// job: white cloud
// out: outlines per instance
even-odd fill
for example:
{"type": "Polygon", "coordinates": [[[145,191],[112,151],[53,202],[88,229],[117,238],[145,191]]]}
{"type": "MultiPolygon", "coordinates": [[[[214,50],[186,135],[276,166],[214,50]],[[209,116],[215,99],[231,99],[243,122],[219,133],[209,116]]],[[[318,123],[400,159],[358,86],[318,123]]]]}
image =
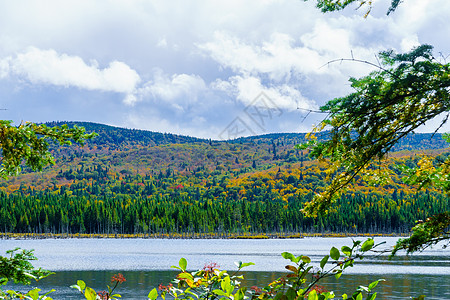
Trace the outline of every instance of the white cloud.
{"type": "Polygon", "coordinates": [[[160,48],[167,48],[168,44],[166,38],[164,38],[160,39],[157,43],[156,46],[160,48]]]}
{"type": "Polygon", "coordinates": [[[135,94],[127,94],[123,101],[126,104],[130,106],[132,106],[137,102],[139,101],[135,94]]]}
{"type": "Polygon", "coordinates": [[[402,52],[406,52],[411,51],[411,49],[420,45],[417,34],[412,36],[409,36],[402,39],[401,44],[401,50],[402,52]]]}
{"type": "MultiPolygon", "coordinates": [[[[306,33],[300,37],[300,39],[305,48],[312,49],[316,55],[321,57],[322,65],[326,60],[346,57],[349,55],[350,49],[354,47],[351,44],[351,32],[347,29],[341,28],[338,26],[334,26],[322,21],[317,21],[312,31],[306,33]]],[[[342,20],[346,22],[351,20],[342,20]]]]}
{"type": "MultiPolygon", "coordinates": [[[[401,14],[399,18],[402,26],[410,29],[407,31],[415,31],[422,26],[424,22],[428,21],[430,17],[430,13],[434,14],[439,13],[440,14],[445,11],[445,7],[450,8],[447,1],[447,5],[442,6],[441,4],[433,3],[433,1],[415,0],[409,0],[401,4],[397,10],[397,12],[401,14]],[[402,13],[406,11],[408,13],[402,13]]],[[[445,14],[449,15],[448,14],[448,9],[445,14]]]]}
{"type": "Polygon", "coordinates": [[[123,93],[128,94],[133,92],[140,80],[140,76],[136,72],[123,62],[115,61],[109,63],[109,66],[103,69],[99,69],[96,61],[89,66],[79,56],[72,56],[65,54],[59,54],[53,50],[42,50],[32,47],[25,52],[18,54],[15,58],[2,60],[2,65],[8,62],[10,75],[15,75],[34,84],[45,84],[68,87],[77,87],[83,89],[123,93]]]}
{"type": "Polygon", "coordinates": [[[216,32],[212,41],[197,45],[198,48],[220,64],[224,68],[229,68],[233,71],[244,76],[259,76],[264,75],[272,82],[285,82],[303,80],[308,76],[330,74],[337,76],[344,74],[347,79],[349,70],[358,75],[366,73],[370,69],[367,65],[355,64],[349,64],[345,66],[322,68],[327,63],[338,58],[350,58],[353,52],[359,59],[372,59],[380,49],[376,49],[353,45],[354,37],[349,30],[335,26],[321,20],[317,22],[312,30],[299,36],[296,40],[289,34],[275,32],[266,40],[262,40],[258,43],[251,43],[243,40],[234,35],[220,31],[216,32]]]}
{"type": "Polygon", "coordinates": [[[230,68],[236,72],[253,75],[260,73],[266,74],[272,79],[278,81],[285,80],[289,80],[292,72],[297,73],[305,72],[310,73],[320,72],[319,68],[323,61],[319,55],[314,51],[308,48],[294,46],[294,39],[287,34],[279,33],[273,33],[268,41],[262,41],[260,45],[244,42],[235,36],[224,32],[215,32],[213,41],[198,45],[200,49],[207,53],[224,67],[230,68]]]}
{"type": "Polygon", "coordinates": [[[298,108],[309,109],[318,109],[314,102],[304,97],[298,90],[287,84],[277,84],[269,86],[262,85],[261,79],[253,76],[232,76],[228,81],[218,80],[214,82],[211,86],[214,89],[220,90],[234,96],[245,105],[251,105],[257,96],[263,92],[273,103],[277,108],[282,109],[294,110],[298,108]]]}
{"type": "Polygon", "coordinates": [[[0,79],[6,78],[9,74],[9,62],[10,58],[6,58],[2,60],[0,60],[0,79]]]}
{"type": "Polygon", "coordinates": [[[171,76],[164,74],[161,70],[157,70],[154,74],[154,78],[137,91],[140,99],[144,98],[150,95],[153,99],[166,101],[170,103],[175,107],[182,110],[184,106],[192,103],[196,101],[199,94],[207,89],[204,81],[200,76],[192,74],[191,75],[185,74],[175,74],[171,76]]]}
{"type": "MultiPolygon", "coordinates": [[[[297,114],[296,106],[309,108],[333,98],[347,94],[351,89],[347,80],[351,76],[358,77],[368,73],[367,65],[352,62],[336,63],[319,68],[331,60],[352,57],[376,62],[374,55],[381,50],[392,49],[405,52],[418,43],[435,44],[435,53],[449,54],[450,45],[450,28],[448,20],[450,0],[405,0],[388,18],[385,14],[391,0],[377,0],[374,9],[367,19],[362,18],[363,10],[355,11],[351,8],[338,13],[322,14],[315,6],[315,1],[285,0],[242,0],[144,1],[140,0],[110,1],[45,0],[46,6],[40,1],[30,0],[25,10],[22,1],[3,1],[0,12],[0,79],[13,79],[0,81],[0,97],[19,107],[25,103],[24,94],[47,103],[58,100],[58,105],[47,105],[46,109],[54,119],[83,119],[104,113],[105,109],[119,111],[116,115],[106,116],[115,122],[132,111],[139,111],[142,118],[135,125],[146,118],[144,113],[151,109],[155,111],[145,129],[180,132],[191,127],[191,134],[203,129],[212,133],[214,126],[221,128],[262,91],[274,99],[284,108],[283,121],[287,126],[270,123],[274,131],[297,127],[292,124],[299,121],[297,114]],[[70,99],[86,98],[98,100],[83,102],[76,111],[70,109],[70,99]],[[16,81],[26,83],[18,89],[11,84],[16,81]],[[53,90],[52,86],[79,88],[53,90]],[[123,107],[120,102],[110,99],[121,99],[129,106],[123,107]],[[85,97],[85,90],[90,90],[89,97],[85,97]],[[202,125],[194,126],[199,120],[203,120],[202,125]],[[154,69],[162,70],[155,74],[154,69]]],[[[13,109],[8,110],[13,118],[38,120],[44,116],[40,107],[18,117],[13,116],[13,109]]],[[[311,114],[302,126],[311,119],[311,114]]]]}

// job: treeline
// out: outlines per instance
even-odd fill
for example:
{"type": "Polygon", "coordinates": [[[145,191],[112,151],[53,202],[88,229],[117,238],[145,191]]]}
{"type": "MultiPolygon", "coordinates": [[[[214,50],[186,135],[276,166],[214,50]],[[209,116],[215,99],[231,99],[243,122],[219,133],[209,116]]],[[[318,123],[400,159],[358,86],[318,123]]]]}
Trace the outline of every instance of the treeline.
{"type": "Polygon", "coordinates": [[[193,137],[167,133],[154,132],[146,130],[130,129],[89,122],[50,122],[45,124],[50,127],[55,126],[59,126],[66,124],[70,127],[75,125],[80,126],[85,128],[87,132],[95,132],[99,135],[87,142],[92,146],[105,146],[111,149],[120,149],[127,146],[140,145],[151,146],[167,144],[181,144],[192,143],[207,142],[207,140],[193,137]]]}
{"type": "Polygon", "coordinates": [[[350,232],[379,233],[408,232],[413,225],[414,220],[424,219],[431,215],[450,208],[448,198],[440,194],[425,192],[405,195],[395,194],[387,196],[377,194],[367,195],[360,193],[344,195],[338,202],[327,217],[305,218],[300,211],[304,202],[311,199],[312,193],[290,200],[288,204],[283,201],[249,201],[245,200],[225,201],[214,201],[206,198],[195,200],[187,196],[172,197],[168,196],[132,197],[125,195],[112,197],[78,196],[61,195],[49,192],[39,192],[29,196],[0,194],[0,228],[2,232],[57,233],[150,233],[234,232],[243,233],[247,232],[258,233],[285,232],[350,232]]]}
{"type": "MultiPolygon", "coordinates": [[[[94,139],[88,142],[91,146],[103,146],[112,149],[121,149],[127,146],[140,145],[151,146],[169,144],[189,144],[198,143],[221,144],[229,143],[254,144],[261,144],[294,145],[306,142],[306,133],[274,133],[255,136],[241,137],[234,140],[224,141],[220,140],[216,141],[168,133],[153,132],[146,130],[129,129],[89,122],[49,122],[45,125],[52,126],[60,126],[64,124],[71,126],[75,125],[84,127],[87,132],[95,132],[99,135],[94,139]]],[[[408,150],[441,149],[448,147],[448,143],[442,138],[442,134],[438,133],[418,133],[414,134],[410,134],[403,138],[394,146],[393,151],[408,150]]],[[[328,136],[328,132],[317,134],[318,139],[326,139],[328,136]]]]}

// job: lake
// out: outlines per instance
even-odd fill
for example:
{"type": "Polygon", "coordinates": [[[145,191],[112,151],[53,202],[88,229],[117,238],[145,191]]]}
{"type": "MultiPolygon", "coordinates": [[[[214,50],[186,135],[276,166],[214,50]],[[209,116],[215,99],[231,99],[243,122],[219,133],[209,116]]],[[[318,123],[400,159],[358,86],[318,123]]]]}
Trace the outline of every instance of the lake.
{"type": "MultiPolygon", "coordinates": [[[[180,258],[185,257],[188,262],[188,269],[192,270],[202,268],[206,263],[215,262],[223,269],[231,271],[236,269],[234,261],[252,262],[256,265],[246,268],[245,276],[247,284],[262,286],[279,277],[287,262],[279,255],[285,251],[298,255],[308,255],[316,265],[324,255],[328,254],[332,246],[339,248],[344,245],[352,245],[352,238],[306,238],[296,239],[243,240],[205,239],[190,240],[176,239],[63,239],[25,240],[0,240],[0,253],[4,254],[6,250],[18,247],[26,249],[35,249],[35,255],[40,259],[33,264],[53,271],[57,273],[38,283],[38,287],[45,291],[53,287],[58,291],[52,294],[54,299],[83,299],[75,290],[67,287],[81,279],[96,290],[104,290],[113,274],[121,272],[128,280],[119,287],[118,291],[126,299],[145,299],[149,291],[160,284],[168,284],[176,273],[170,270],[170,266],[177,265],[180,258]]],[[[377,287],[378,299],[407,299],[411,296],[426,295],[428,299],[450,299],[450,251],[437,247],[409,256],[401,254],[389,262],[386,255],[371,256],[355,263],[355,267],[349,268],[339,280],[330,279],[322,285],[338,294],[354,292],[358,284],[366,285],[375,280],[382,278],[387,279],[377,287]]],[[[387,242],[379,248],[384,249],[394,245],[397,238],[391,237],[376,237],[374,243],[387,242]]]]}

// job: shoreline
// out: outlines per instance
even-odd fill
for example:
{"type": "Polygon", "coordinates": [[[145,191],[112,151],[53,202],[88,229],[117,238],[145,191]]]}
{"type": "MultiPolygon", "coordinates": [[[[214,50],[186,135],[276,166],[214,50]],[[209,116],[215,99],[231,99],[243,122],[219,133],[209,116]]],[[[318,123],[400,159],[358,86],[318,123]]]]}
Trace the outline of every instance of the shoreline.
{"type": "Polygon", "coordinates": [[[139,239],[294,239],[312,237],[325,237],[329,238],[354,237],[406,237],[410,235],[407,233],[334,233],[327,232],[323,233],[181,233],[150,233],[142,234],[91,234],[77,233],[73,234],[63,233],[56,234],[48,233],[0,233],[0,240],[8,240],[12,239],[16,240],[59,239],[139,239]]]}

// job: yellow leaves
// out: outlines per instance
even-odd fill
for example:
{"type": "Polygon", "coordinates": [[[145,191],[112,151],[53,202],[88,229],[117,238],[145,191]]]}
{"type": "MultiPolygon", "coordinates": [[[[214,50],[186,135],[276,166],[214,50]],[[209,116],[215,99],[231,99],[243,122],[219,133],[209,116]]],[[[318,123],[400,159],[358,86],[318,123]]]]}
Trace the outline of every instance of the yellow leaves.
{"type": "Polygon", "coordinates": [[[424,173],[433,172],[436,170],[434,166],[433,165],[434,158],[427,156],[424,155],[419,161],[418,164],[418,168],[416,171],[416,175],[419,176],[423,175],[424,173]]]}
{"type": "Polygon", "coordinates": [[[326,125],[324,122],[320,122],[319,125],[314,126],[311,132],[308,132],[305,136],[306,139],[309,140],[317,140],[317,138],[315,134],[316,133],[323,131],[326,125]]]}
{"type": "Polygon", "coordinates": [[[389,168],[387,163],[380,163],[376,166],[372,167],[367,167],[363,170],[361,172],[361,176],[362,180],[366,181],[369,185],[385,185],[393,183],[392,178],[396,174],[389,168]]]}

